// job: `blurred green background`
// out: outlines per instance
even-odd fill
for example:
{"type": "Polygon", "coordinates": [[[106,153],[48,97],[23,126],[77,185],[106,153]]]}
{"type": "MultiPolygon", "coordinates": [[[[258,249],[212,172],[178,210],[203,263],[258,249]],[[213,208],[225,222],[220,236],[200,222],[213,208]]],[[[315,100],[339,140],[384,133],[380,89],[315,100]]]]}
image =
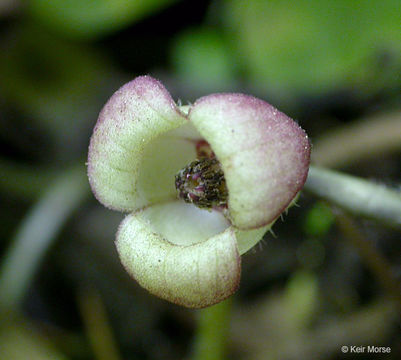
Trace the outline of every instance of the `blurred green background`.
{"type": "MultiPolygon", "coordinates": [[[[0,226],[2,231],[0,249],[0,359],[168,359],[197,359],[197,343],[202,329],[197,320],[201,311],[185,310],[151,296],[128,277],[120,265],[114,247],[114,233],[123,215],[104,209],[91,195],[84,171],[89,138],[102,105],[119,86],[139,75],[149,74],[161,80],[176,100],[185,104],[211,92],[244,92],[260,97],[298,121],[312,139],[314,162],[399,188],[401,177],[401,2],[397,0],[346,1],[310,0],[289,1],[239,0],[194,1],[176,0],[0,0],[0,226]]],[[[279,221],[260,247],[243,257],[241,288],[233,300],[226,349],[227,359],[350,359],[354,355],[341,353],[341,345],[391,346],[391,355],[365,354],[370,359],[401,359],[400,302],[401,254],[400,231],[366,219],[353,218],[305,193],[283,222],[279,221]]]]}

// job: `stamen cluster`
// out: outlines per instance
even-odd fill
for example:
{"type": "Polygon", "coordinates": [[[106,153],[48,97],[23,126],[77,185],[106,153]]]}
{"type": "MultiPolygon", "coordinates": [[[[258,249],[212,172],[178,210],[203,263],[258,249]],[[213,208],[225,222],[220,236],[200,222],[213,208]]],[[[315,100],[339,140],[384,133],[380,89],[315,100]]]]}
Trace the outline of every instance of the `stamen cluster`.
{"type": "Polygon", "coordinates": [[[192,162],[178,172],[175,178],[175,184],[179,198],[183,199],[186,203],[191,203],[200,208],[227,207],[227,203],[228,193],[223,171],[219,162],[216,158],[212,158],[204,157],[205,158],[198,159],[192,162]]]}

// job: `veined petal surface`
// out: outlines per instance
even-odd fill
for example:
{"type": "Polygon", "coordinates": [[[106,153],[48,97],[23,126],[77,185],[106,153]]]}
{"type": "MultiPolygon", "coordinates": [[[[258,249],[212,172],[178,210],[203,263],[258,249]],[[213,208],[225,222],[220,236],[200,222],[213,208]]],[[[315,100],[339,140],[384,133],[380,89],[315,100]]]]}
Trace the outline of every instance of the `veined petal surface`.
{"type": "Polygon", "coordinates": [[[220,302],[235,292],[238,286],[240,278],[240,261],[234,229],[230,227],[225,228],[228,224],[224,218],[216,219],[221,214],[208,214],[208,211],[198,209],[192,206],[190,212],[181,211],[190,205],[175,202],[167,205],[155,205],[147,209],[130,214],[124,220],[120,226],[117,236],[116,245],[121,261],[130,275],[137,280],[139,284],[155,295],[180,305],[193,308],[200,308],[220,302]],[[179,245],[172,243],[175,239],[174,232],[178,234],[179,242],[184,244],[183,233],[187,238],[188,245],[179,245]],[[167,208],[154,211],[156,206],[167,208]],[[158,216],[165,210],[166,216],[158,216]],[[173,216],[174,228],[170,223],[173,216]],[[195,225],[200,222],[199,226],[195,225]]]}
{"type": "MultiPolygon", "coordinates": [[[[160,82],[148,76],[141,76],[121,87],[109,100],[101,111],[90,142],[88,160],[88,176],[93,191],[98,200],[106,206],[113,209],[123,211],[131,211],[144,206],[153,201],[159,200],[172,195],[161,193],[158,199],[152,199],[152,193],[137,185],[142,172],[150,169],[142,166],[143,158],[149,144],[162,134],[174,129],[187,122],[185,115],[178,108],[168,92],[160,82]]],[[[183,148],[190,146],[183,143],[183,148]]],[[[176,153],[181,154],[183,150],[176,153]]]]}

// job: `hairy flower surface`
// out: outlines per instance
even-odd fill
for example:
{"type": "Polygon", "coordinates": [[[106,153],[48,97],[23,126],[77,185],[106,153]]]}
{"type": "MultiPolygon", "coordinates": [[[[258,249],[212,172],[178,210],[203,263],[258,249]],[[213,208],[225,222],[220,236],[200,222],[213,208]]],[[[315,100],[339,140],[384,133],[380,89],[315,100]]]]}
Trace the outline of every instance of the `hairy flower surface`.
{"type": "Polygon", "coordinates": [[[256,244],[279,216],[291,203],[305,182],[309,165],[310,145],[306,134],[294,121],[264,101],[244,94],[214,94],[203,97],[190,106],[178,107],[162,84],[149,76],[141,76],[126,84],[112,96],[101,111],[90,142],[88,160],[88,176],[94,194],[101,203],[112,209],[129,213],[118,229],[116,244],[121,261],[129,273],[145,288],[155,295],[184,306],[197,308],[211,305],[223,300],[236,291],[240,278],[240,256],[256,244]]]}

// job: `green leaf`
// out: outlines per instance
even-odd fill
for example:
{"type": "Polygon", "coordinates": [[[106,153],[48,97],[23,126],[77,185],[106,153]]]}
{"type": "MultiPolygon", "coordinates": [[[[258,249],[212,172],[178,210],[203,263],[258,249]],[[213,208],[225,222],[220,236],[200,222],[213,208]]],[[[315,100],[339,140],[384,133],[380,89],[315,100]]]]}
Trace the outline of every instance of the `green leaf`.
{"type": "Polygon", "coordinates": [[[341,0],[337,1],[321,0],[317,1],[303,0],[292,2],[283,0],[273,1],[252,0],[248,1],[235,0],[226,2],[226,26],[240,59],[249,75],[249,80],[254,84],[279,92],[287,97],[289,92],[317,93],[344,86],[367,85],[372,86],[372,74],[375,70],[378,74],[386,70],[377,58],[384,56],[390,57],[392,71],[395,79],[401,66],[401,33],[399,29],[401,9],[401,2],[394,0],[351,1],[341,0]]]}
{"type": "Polygon", "coordinates": [[[30,4],[29,8],[32,15],[47,26],[70,37],[79,38],[91,38],[100,36],[122,28],[127,25],[144,17],[174,2],[176,0],[71,0],[67,1],[63,0],[30,0],[30,4]]]}
{"type": "Polygon", "coordinates": [[[228,89],[234,78],[234,64],[232,61],[232,56],[223,37],[216,31],[209,29],[204,28],[191,30],[183,33],[175,39],[172,49],[172,60],[175,70],[180,78],[189,83],[196,84],[198,88],[213,91],[224,89],[228,89]]]}

